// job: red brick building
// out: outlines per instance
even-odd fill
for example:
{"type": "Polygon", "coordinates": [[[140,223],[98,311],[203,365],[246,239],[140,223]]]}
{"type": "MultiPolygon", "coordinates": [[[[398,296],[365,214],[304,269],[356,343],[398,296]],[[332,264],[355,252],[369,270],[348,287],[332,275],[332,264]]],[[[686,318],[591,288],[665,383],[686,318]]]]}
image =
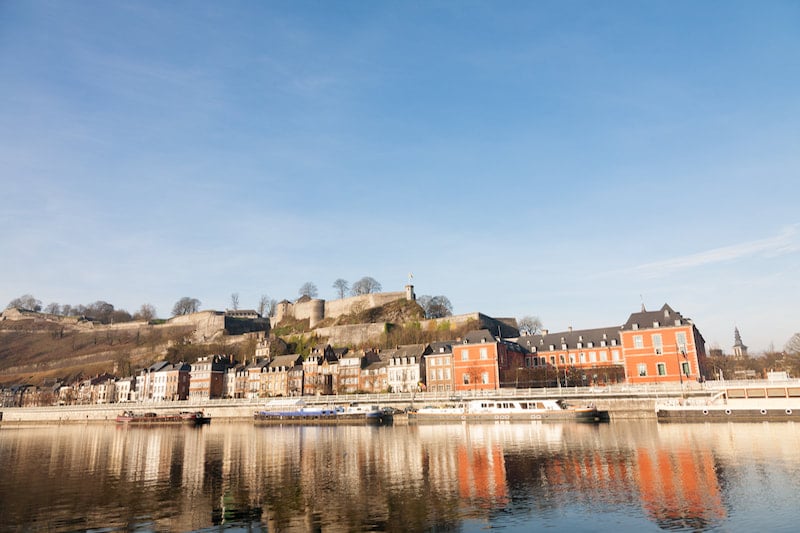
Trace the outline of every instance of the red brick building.
{"type": "Polygon", "coordinates": [[[622,345],[627,379],[628,383],[644,383],[677,382],[703,380],[707,377],[705,342],[701,334],[692,321],[672,309],[665,303],[659,311],[646,311],[643,306],[642,311],[631,315],[620,331],[620,338],[622,345]]]}

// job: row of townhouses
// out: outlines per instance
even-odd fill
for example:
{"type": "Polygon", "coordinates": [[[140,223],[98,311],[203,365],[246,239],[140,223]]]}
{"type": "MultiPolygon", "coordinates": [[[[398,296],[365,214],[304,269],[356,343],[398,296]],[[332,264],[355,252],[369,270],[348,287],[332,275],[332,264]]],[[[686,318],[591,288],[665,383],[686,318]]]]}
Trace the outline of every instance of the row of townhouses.
{"type": "Polygon", "coordinates": [[[541,333],[510,339],[499,338],[486,329],[471,331],[462,338],[451,341],[399,346],[393,349],[357,351],[323,345],[316,346],[307,357],[297,354],[258,358],[249,364],[238,364],[226,355],[206,356],[191,364],[160,362],[141,370],[136,376],[120,379],[105,374],[72,386],[56,386],[48,391],[27,388],[3,391],[3,405],[145,402],[226,398],[259,398],[360,393],[408,392],[424,390],[455,393],[468,390],[494,390],[502,387],[581,386],[623,382],[650,383],[702,380],[706,377],[705,342],[695,325],[665,304],[660,310],[633,312],[623,326],[541,333]]]}

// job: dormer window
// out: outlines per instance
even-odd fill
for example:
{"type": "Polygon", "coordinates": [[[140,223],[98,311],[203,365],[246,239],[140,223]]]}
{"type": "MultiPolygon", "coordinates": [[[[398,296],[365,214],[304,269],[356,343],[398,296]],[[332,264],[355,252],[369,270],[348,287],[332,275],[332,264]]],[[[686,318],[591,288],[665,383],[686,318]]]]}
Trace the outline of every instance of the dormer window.
{"type": "Polygon", "coordinates": [[[581,349],[583,347],[583,343],[582,342],[578,342],[576,347],[579,349],[581,349]]]}
{"type": "Polygon", "coordinates": [[[653,327],[656,328],[660,327],[660,325],[658,321],[654,321],[653,323],[653,327]]]}
{"type": "Polygon", "coordinates": [[[555,347],[553,344],[550,344],[549,346],[549,350],[552,351],[554,351],[555,347]]]}
{"type": "Polygon", "coordinates": [[[567,345],[566,343],[562,343],[562,348],[563,350],[567,350],[567,345]]]}
{"type": "Polygon", "coordinates": [[[607,341],[604,339],[602,340],[601,341],[601,347],[605,347],[607,345],[607,341]]]}
{"type": "Polygon", "coordinates": [[[593,348],[594,346],[594,345],[593,341],[589,341],[587,344],[587,345],[589,348],[593,348]]]}
{"type": "Polygon", "coordinates": [[[633,323],[632,325],[632,329],[634,330],[638,330],[639,328],[639,327],[638,323],[633,323]]]}
{"type": "Polygon", "coordinates": [[[676,319],[675,322],[675,326],[679,326],[681,325],[680,320],[681,319],[676,319]]]}

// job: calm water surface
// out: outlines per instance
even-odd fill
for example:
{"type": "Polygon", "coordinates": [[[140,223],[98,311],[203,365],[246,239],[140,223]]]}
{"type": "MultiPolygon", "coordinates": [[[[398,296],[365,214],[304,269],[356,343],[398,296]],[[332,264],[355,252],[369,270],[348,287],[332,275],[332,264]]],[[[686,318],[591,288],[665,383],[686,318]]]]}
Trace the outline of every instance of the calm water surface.
{"type": "Polygon", "coordinates": [[[112,426],[72,426],[0,430],[0,528],[4,531],[132,530],[137,531],[461,531],[555,529],[571,531],[790,531],[800,518],[800,426],[793,423],[667,425],[637,421],[592,425],[570,424],[433,425],[381,427],[254,427],[249,424],[214,423],[202,428],[119,428],[112,426]]]}

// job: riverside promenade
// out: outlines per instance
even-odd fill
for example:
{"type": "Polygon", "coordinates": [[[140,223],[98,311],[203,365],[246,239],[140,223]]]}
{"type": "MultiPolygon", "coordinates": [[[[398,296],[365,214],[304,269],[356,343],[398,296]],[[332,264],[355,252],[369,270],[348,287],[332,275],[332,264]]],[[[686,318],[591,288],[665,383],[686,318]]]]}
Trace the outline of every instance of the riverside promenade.
{"type": "MultiPolygon", "coordinates": [[[[568,387],[519,389],[508,388],[492,391],[459,391],[455,393],[429,392],[373,394],[358,394],[298,397],[308,405],[348,405],[352,403],[373,404],[402,410],[430,405],[444,405],[455,401],[481,398],[498,399],[562,399],[573,406],[593,404],[601,411],[608,411],[611,419],[655,419],[655,405],[657,401],[675,398],[708,398],[722,388],[733,386],[746,382],[712,381],[701,384],[697,383],[645,385],[618,385],[606,387],[568,387]]],[[[212,423],[238,422],[252,419],[254,412],[263,407],[271,398],[227,399],[170,401],[156,402],[151,401],[110,404],[29,407],[1,407],[1,427],[85,423],[114,423],[116,416],[125,410],[138,412],[173,413],[181,411],[202,411],[212,418],[212,423]]],[[[751,386],[769,382],[752,380],[745,383],[751,386]]]]}

